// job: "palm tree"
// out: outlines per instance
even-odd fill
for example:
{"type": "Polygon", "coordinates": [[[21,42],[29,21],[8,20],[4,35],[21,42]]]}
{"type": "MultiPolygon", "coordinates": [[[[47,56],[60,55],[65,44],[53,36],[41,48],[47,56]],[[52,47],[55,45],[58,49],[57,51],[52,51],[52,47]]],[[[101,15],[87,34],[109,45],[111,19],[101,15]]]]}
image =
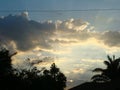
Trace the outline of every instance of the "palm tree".
{"type": "Polygon", "coordinates": [[[120,60],[120,58],[116,59],[115,58],[114,54],[112,59],[109,55],[107,56],[108,60],[106,61],[104,61],[104,63],[106,66],[106,68],[104,69],[100,68],[96,68],[92,71],[94,72],[98,72],[101,74],[98,74],[94,75],[91,79],[96,82],[106,82],[118,79],[120,74],[120,66],[119,68],[120,64],[119,66],[120,60]]]}

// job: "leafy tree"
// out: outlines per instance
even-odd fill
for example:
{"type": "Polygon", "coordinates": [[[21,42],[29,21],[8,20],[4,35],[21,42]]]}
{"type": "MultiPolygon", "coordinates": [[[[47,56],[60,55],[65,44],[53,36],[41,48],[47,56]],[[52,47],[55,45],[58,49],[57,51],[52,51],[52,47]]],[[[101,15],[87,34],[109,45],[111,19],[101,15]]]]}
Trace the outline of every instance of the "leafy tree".
{"type": "Polygon", "coordinates": [[[43,86],[47,85],[48,87],[45,88],[49,88],[44,90],[63,90],[66,86],[66,79],[65,75],[61,72],[59,68],[56,68],[58,67],[54,64],[56,63],[53,63],[50,68],[50,70],[46,70],[48,69],[44,70],[43,75],[43,79],[44,85],[43,86]],[[47,79],[47,83],[46,81],[47,79]]]}
{"type": "Polygon", "coordinates": [[[57,89],[55,90],[64,90],[62,89],[66,87],[66,78],[64,74],[58,69],[60,68],[56,68],[58,67],[54,64],[56,63],[53,63],[50,68],[50,73],[51,77],[55,80],[57,89]]]}
{"type": "Polygon", "coordinates": [[[1,48],[0,51],[0,81],[1,89],[5,88],[3,89],[5,90],[9,88],[10,88],[12,83],[9,81],[11,81],[13,76],[12,75],[12,71],[13,69],[11,63],[12,59],[10,58],[16,54],[17,53],[10,54],[9,50],[8,50],[5,48],[1,48]],[[7,85],[6,87],[4,86],[7,85]]]}
{"type": "Polygon", "coordinates": [[[10,51],[4,48],[3,47],[0,51],[0,74],[3,75],[4,75],[11,71],[12,69],[11,60],[12,62],[11,57],[15,55],[16,53],[11,54],[8,52],[10,51]]]}
{"type": "Polygon", "coordinates": [[[38,68],[33,65],[35,64],[31,64],[31,68],[29,69],[18,69],[12,68],[11,61],[12,61],[11,57],[17,53],[10,54],[9,51],[10,50],[5,49],[1,49],[0,54],[0,89],[3,90],[25,90],[23,89],[30,90],[38,90],[36,89],[41,90],[63,90],[66,86],[66,78],[65,76],[55,64],[55,63],[52,64],[50,68],[50,70],[48,70],[44,68],[43,68],[40,70],[36,69],[38,68]]]}

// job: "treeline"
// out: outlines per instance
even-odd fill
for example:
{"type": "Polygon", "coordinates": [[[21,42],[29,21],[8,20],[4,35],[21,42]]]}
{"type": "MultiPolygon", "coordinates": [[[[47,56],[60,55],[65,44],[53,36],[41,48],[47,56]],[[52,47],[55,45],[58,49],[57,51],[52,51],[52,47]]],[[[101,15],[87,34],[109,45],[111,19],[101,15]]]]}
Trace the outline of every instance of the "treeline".
{"type": "Polygon", "coordinates": [[[11,58],[17,53],[15,53],[11,54],[10,55],[9,50],[5,49],[5,48],[0,50],[0,90],[26,90],[24,89],[29,90],[64,90],[64,89],[66,86],[66,78],[65,76],[55,64],[55,63],[52,64],[49,70],[44,68],[45,69],[38,70],[37,67],[34,66],[30,69],[17,69],[13,68],[11,64],[12,60],[11,58]]]}

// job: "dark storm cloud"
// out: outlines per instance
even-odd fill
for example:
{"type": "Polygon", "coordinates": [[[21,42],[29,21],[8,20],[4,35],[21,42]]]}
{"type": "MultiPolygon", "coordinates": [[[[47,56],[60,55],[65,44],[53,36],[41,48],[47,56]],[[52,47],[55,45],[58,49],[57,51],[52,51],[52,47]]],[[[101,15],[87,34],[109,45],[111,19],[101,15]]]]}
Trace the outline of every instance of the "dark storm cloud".
{"type": "Polygon", "coordinates": [[[42,47],[40,48],[51,48],[51,47],[47,42],[46,40],[50,39],[48,37],[52,36],[55,29],[55,24],[48,22],[41,23],[31,20],[28,19],[26,15],[22,13],[21,15],[13,15],[15,16],[10,15],[3,18],[0,18],[0,35],[2,38],[0,38],[1,39],[3,39],[1,40],[2,42],[4,38],[7,42],[14,41],[16,45],[19,50],[24,50],[22,51],[28,50],[32,48],[36,45],[38,44],[42,47]]]}
{"type": "Polygon", "coordinates": [[[109,31],[102,33],[99,39],[103,41],[104,44],[109,46],[112,47],[120,47],[120,32],[118,31],[109,31]]]}
{"type": "Polygon", "coordinates": [[[80,19],[74,20],[76,19],[71,19],[62,21],[58,21],[54,22],[50,21],[43,22],[39,22],[32,20],[29,19],[28,15],[29,14],[25,12],[18,15],[9,15],[5,17],[1,17],[0,20],[0,43],[1,45],[4,44],[9,46],[12,41],[13,46],[16,46],[17,49],[23,51],[25,51],[33,49],[37,46],[38,46],[42,49],[50,49],[54,48],[54,45],[52,44],[60,44],[65,45],[63,44],[77,43],[88,40],[88,39],[93,38],[94,38],[101,41],[106,45],[111,46],[109,47],[115,46],[120,47],[120,32],[118,31],[109,31],[102,33],[104,32],[96,32],[90,31],[90,27],[89,23],[80,19]]]}

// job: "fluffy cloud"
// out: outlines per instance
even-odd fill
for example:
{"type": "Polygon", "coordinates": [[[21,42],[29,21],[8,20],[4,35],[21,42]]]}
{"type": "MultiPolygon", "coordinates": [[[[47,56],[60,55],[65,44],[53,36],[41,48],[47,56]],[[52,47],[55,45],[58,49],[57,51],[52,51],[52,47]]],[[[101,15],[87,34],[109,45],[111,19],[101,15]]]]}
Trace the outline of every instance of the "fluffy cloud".
{"type": "Polygon", "coordinates": [[[48,38],[53,35],[55,28],[55,24],[47,22],[42,23],[38,23],[38,22],[32,20],[28,20],[27,15],[27,13],[23,13],[20,15],[13,15],[15,16],[10,15],[6,17],[2,18],[0,18],[0,29],[1,43],[7,44],[5,43],[3,42],[7,40],[7,43],[11,42],[12,41],[16,44],[17,48],[18,49],[23,51],[28,50],[32,48],[34,48],[34,46],[39,45],[41,46],[39,47],[46,48],[51,48],[51,47],[47,42],[48,38]]]}
{"type": "Polygon", "coordinates": [[[87,25],[88,27],[89,23],[85,21],[83,21],[80,19],[75,20],[75,18],[74,20],[73,18],[68,20],[62,21],[58,21],[56,22],[58,30],[59,29],[64,30],[68,29],[66,30],[71,30],[74,31],[72,30],[78,31],[82,31],[87,28],[87,25]]]}
{"type": "Polygon", "coordinates": [[[44,22],[39,22],[32,20],[29,19],[28,12],[24,12],[19,15],[9,15],[5,17],[0,18],[0,42],[2,46],[2,44],[5,46],[9,46],[9,48],[16,48],[16,49],[21,51],[25,51],[33,49],[37,47],[39,47],[39,49],[49,51],[53,49],[57,44],[58,46],[58,47],[62,45],[62,46],[67,45],[74,45],[85,42],[86,41],[91,39],[89,38],[94,38],[104,44],[110,47],[120,47],[120,33],[119,31],[115,31],[97,32],[93,30],[96,29],[87,22],[80,19],[72,19],[61,21],[59,20],[54,22],[50,21],[52,20],[44,22]]]}
{"type": "Polygon", "coordinates": [[[90,36],[86,33],[80,33],[80,31],[82,31],[87,28],[87,27],[89,24],[88,22],[82,21],[78,19],[79,20],[69,19],[71,20],[61,21],[54,22],[50,21],[42,22],[38,22],[33,20],[29,20],[28,12],[24,12],[19,15],[9,15],[5,17],[0,18],[0,40],[1,44],[3,44],[7,46],[9,46],[9,43],[13,42],[15,47],[12,47],[19,50],[24,51],[30,50],[38,46],[43,49],[52,49],[53,45],[53,43],[63,43],[61,44],[70,43],[76,43],[76,38],[86,39],[86,38],[90,36]],[[75,39],[73,40],[69,40],[69,38],[75,39]],[[64,37],[61,39],[59,38],[64,37]],[[79,34],[76,33],[79,32],[79,34]]]}
{"type": "Polygon", "coordinates": [[[101,36],[100,38],[103,42],[105,44],[111,47],[120,47],[120,32],[118,31],[106,31],[108,32],[104,32],[101,36]]]}
{"type": "MultiPolygon", "coordinates": [[[[86,78],[85,74],[91,76],[91,74],[89,75],[88,69],[90,69],[97,65],[101,66],[102,61],[106,55],[106,51],[118,52],[120,45],[120,32],[118,31],[105,31],[101,30],[101,32],[99,31],[95,31],[96,27],[92,26],[86,21],[84,21],[80,19],[71,19],[62,21],[58,20],[54,22],[51,21],[51,20],[43,22],[39,22],[32,20],[29,19],[29,17],[28,12],[24,12],[19,15],[10,15],[3,17],[0,18],[0,44],[11,49],[16,49],[21,52],[19,52],[14,59],[13,64],[18,65],[20,63],[25,66],[23,62],[21,60],[29,58],[31,63],[36,63],[40,61],[44,61],[43,62],[38,64],[38,67],[44,66],[48,64],[49,63],[55,62],[60,68],[68,77],[68,78],[72,77],[77,79],[80,78],[86,78]],[[101,60],[101,55],[103,56],[101,60]],[[98,63],[100,64],[95,64],[98,63]]],[[[19,66],[22,67],[24,66],[19,66]]]]}

